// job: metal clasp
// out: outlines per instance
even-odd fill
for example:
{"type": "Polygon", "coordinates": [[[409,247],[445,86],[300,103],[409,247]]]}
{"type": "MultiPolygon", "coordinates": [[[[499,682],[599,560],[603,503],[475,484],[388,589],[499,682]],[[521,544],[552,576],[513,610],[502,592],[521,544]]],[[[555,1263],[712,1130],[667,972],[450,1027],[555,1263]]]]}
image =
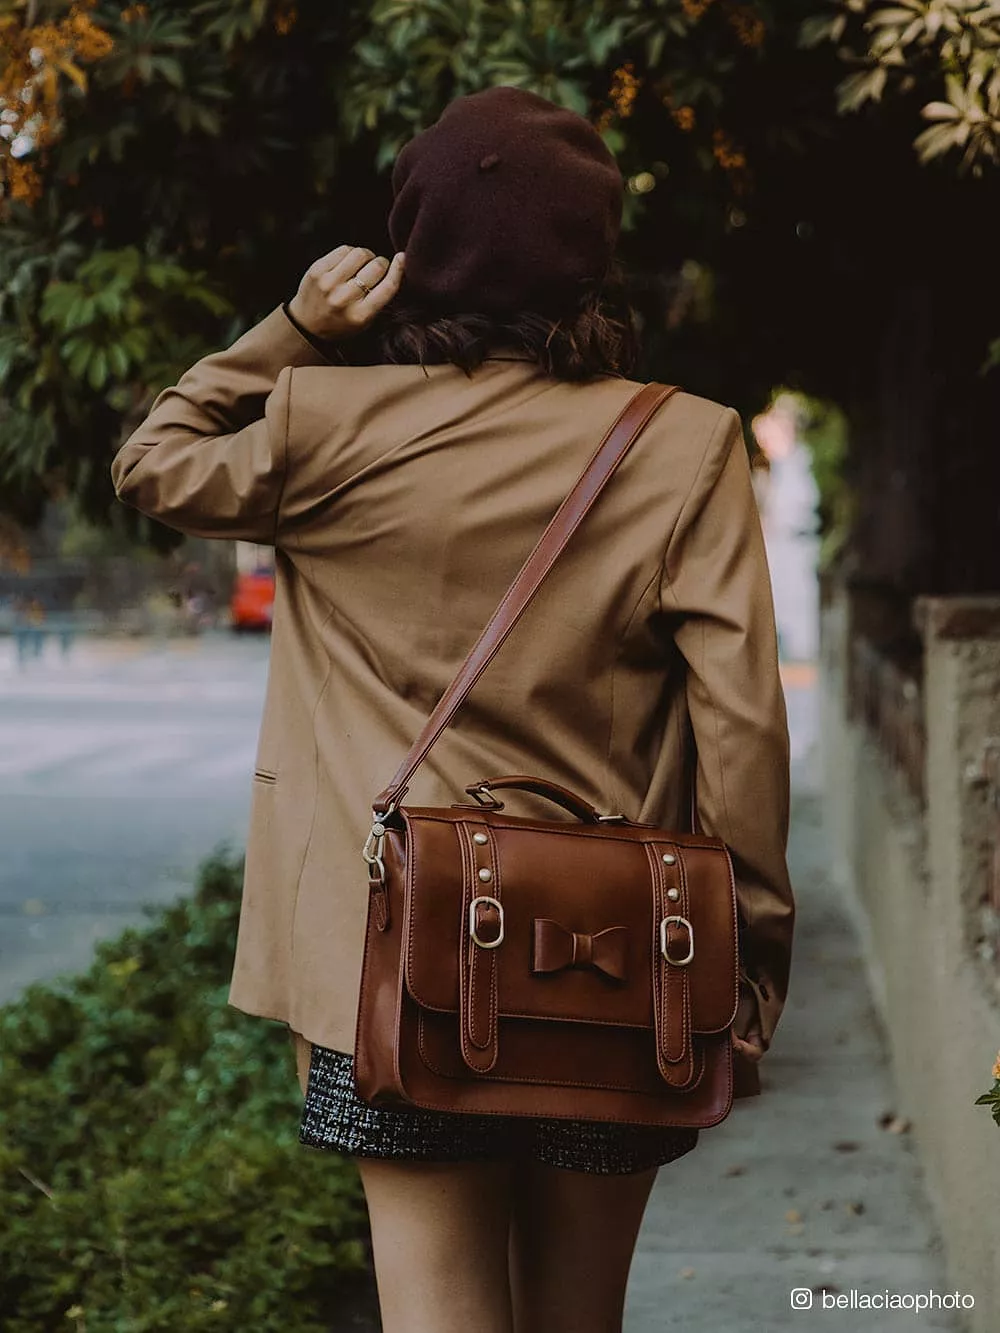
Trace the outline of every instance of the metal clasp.
{"type": "Polygon", "coordinates": [[[373,824],[361,852],[362,857],[368,865],[371,878],[384,883],[386,876],[385,867],[382,852],[383,843],[386,832],[385,820],[395,811],[395,804],[391,803],[384,813],[380,815],[373,811],[373,824]]]}
{"type": "Polygon", "coordinates": [[[500,811],[504,809],[504,803],[496,798],[489,787],[484,784],[474,788],[466,788],[467,791],[481,807],[495,811],[500,811]]]}
{"type": "Polygon", "coordinates": [[[503,942],[505,930],[504,925],[504,912],[502,904],[496,898],[489,896],[478,896],[471,901],[469,908],[469,931],[472,941],[479,947],[485,949],[495,949],[503,942]],[[497,936],[494,940],[486,941],[479,937],[476,919],[476,908],[481,905],[485,905],[495,908],[499,917],[499,930],[497,936]]]}
{"type": "Polygon", "coordinates": [[[694,958],[694,933],[692,924],[687,918],[681,915],[667,915],[660,922],[660,946],[662,955],[667,962],[675,966],[687,966],[694,958]],[[668,948],[667,929],[670,924],[676,924],[684,927],[688,933],[688,953],[682,958],[675,958],[670,955],[668,948]]]}

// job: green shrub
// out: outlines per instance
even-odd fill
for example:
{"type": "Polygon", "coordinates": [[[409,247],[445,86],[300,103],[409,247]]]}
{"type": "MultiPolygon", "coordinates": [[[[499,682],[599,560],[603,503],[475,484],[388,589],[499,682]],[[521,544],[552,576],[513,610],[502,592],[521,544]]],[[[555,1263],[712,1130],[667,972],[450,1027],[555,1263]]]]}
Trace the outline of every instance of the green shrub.
{"type": "Polygon", "coordinates": [[[328,1333],[367,1282],[367,1234],[359,1186],[353,1167],[334,1155],[312,1152],[297,1145],[299,1097],[290,1042],[285,1027],[248,1018],[226,1005],[242,867],[232,856],[219,855],[203,866],[194,896],[161,910],[146,927],[99,946],[89,972],[58,985],[35,985],[0,1012],[0,1324],[5,1333],[223,1333],[328,1333]]]}

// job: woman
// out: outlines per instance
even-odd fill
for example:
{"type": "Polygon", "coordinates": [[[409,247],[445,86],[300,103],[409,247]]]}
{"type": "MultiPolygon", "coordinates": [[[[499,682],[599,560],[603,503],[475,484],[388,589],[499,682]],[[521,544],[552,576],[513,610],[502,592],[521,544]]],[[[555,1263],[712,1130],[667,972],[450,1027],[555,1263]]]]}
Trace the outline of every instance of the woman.
{"type": "MultiPolygon", "coordinates": [[[[184,532],[275,544],[276,588],[269,685],[259,745],[232,1002],[247,1012],[285,1021],[295,1035],[304,1090],[303,1141],[356,1156],[368,1203],[385,1333],[619,1330],[632,1250],[656,1168],[693,1148],[696,1133],[370,1109],[355,1096],[350,1068],[366,906],[362,847],[372,805],[543,528],[634,388],[632,322],[606,299],[622,200],[622,178],[598,134],[584,119],[523,91],[500,87],[458,101],[402,152],[393,174],[392,261],[363,248],[341,245],[311,266],[292,301],[164,393],[113,463],[116,492],[128,503],[184,532]],[[330,364],[363,329],[381,350],[374,365],[330,364]]],[[[736,413],[680,393],[653,420],[413,784],[413,804],[448,804],[480,775],[529,771],[571,787],[596,805],[672,828],[686,827],[684,761],[688,726],[698,747],[698,808],[704,829],[728,841],[738,874],[745,981],[734,1043],[746,1069],[766,1050],[784,999],[793,913],[784,855],[787,820],[787,738],[765,557],[736,413]]]]}

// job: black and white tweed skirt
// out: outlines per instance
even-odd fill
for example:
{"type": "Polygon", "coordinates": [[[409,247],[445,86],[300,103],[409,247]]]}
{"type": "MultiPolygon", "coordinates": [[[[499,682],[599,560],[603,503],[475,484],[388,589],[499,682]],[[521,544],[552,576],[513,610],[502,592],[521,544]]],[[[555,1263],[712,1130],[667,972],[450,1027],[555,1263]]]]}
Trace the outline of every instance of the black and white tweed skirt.
{"type": "Polygon", "coordinates": [[[696,1147],[698,1130],[628,1126],[581,1121],[432,1112],[418,1108],[376,1108],[365,1103],[357,1093],[351,1056],[313,1044],[299,1137],[303,1145],[356,1157],[386,1160],[438,1162],[488,1161],[527,1156],[551,1166],[603,1175],[623,1175],[639,1172],[674,1161],[696,1147]]]}

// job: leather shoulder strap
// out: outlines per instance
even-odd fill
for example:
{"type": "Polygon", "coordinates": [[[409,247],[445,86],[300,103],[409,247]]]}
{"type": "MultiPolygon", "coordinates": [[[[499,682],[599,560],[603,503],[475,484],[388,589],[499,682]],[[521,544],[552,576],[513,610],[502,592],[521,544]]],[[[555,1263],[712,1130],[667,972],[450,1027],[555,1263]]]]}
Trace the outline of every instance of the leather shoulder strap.
{"type": "Polygon", "coordinates": [[[678,389],[651,382],[635,392],[611,427],[585,469],[545,529],[499,605],[401,763],[390,784],[375,798],[374,812],[385,813],[402,799],[412,776],[520,618],[563,549],[634,442],[658,408],[678,389]]]}

